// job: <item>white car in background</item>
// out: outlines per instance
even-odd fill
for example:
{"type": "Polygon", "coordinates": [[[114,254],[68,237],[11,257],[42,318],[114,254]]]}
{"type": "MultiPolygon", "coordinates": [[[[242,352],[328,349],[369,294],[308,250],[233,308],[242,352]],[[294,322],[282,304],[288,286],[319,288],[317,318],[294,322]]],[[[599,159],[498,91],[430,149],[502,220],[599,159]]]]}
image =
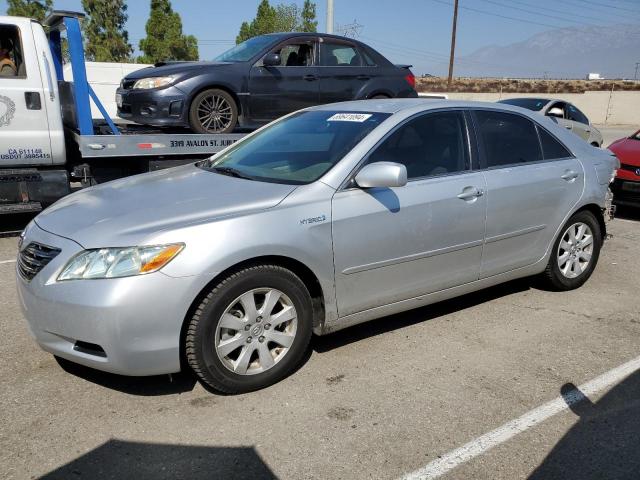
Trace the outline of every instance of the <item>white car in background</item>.
{"type": "Polygon", "coordinates": [[[556,99],[536,98],[513,98],[501,100],[498,103],[508,104],[528,109],[553,118],[557,123],[576,134],[595,147],[602,147],[603,139],[601,132],[591,124],[588,118],[574,105],[568,102],[556,99]]]}

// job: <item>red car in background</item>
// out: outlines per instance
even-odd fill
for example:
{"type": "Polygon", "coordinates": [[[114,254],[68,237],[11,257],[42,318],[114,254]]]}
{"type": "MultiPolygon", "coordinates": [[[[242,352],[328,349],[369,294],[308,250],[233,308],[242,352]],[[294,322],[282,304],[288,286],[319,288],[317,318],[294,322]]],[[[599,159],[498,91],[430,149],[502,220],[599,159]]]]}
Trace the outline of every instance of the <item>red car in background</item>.
{"type": "Polygon", "coordinates": [[[614,195],[614,203],[621,205],[626,205],[640,207],[640,130],[629,137],[620,139],[615,141],[608,147],[618,158],[621,164],[611,188],[614,195]]]}

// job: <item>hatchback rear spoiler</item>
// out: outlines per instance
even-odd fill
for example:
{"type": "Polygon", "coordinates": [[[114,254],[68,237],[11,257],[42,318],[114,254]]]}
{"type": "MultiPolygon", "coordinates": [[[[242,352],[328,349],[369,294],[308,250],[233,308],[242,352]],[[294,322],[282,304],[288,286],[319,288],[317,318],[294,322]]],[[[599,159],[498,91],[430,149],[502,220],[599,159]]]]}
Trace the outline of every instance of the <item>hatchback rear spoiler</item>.
{"type": "Polygon", "coordinates": [[[395,66],[399,68],[409,69],[414,66],[413,65],[407,64],[396,64],[395,66]]]}

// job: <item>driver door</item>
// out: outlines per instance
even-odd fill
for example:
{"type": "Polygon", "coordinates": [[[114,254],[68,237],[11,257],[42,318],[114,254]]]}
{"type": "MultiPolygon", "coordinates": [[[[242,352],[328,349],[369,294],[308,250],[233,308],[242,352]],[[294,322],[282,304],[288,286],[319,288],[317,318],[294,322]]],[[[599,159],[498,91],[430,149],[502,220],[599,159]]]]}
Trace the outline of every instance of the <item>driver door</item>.
{"type": "Polygon", "coordinates": [[[560,125],[568,130],[573,131],[573,122],[568,119],[567,104],[564,102],[554,102],[546,109],[545,115],[550,117],[560,125]],[[562,116],[551,115],[550,112],[555,108],[562,110],[562,116]]]}
{"type": "Polygon", "coordinates": [[[279,45],[269,53],[276,53],[280,55],[281,61],[280,65],[274,66],[265,66],[260,59],[250,70],[249,84],[250,100],[249,104],[251,119],[259,121],[269,121],[297,110],[319,104],[319,83],[316,63],[317,53],[317,39],[313,37],[297,37],[279,45]]]}

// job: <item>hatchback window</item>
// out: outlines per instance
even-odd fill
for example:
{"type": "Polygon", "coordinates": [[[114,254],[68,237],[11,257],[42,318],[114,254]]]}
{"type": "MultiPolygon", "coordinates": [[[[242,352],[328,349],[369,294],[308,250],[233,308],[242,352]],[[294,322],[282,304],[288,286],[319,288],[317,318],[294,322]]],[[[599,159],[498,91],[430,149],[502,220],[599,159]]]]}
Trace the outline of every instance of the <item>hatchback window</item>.
{"type": "Polygon", "coordinates": [[[517,98],[513,99],[507,99],[501,100],[497,103],[509,104],[510,105],[516,106],[534,111],[540,111],[548,102],[548,100],[532,98],[517,98]]]}
{"type": "Polygon", "coordinates": [[[408,179],[412,179],[454,173],[467,170],[469,166],[464,125],[464,118],[461,112],[442,112],[424,115],[409,121],[394,132],[378,146],[370,156],[367,163],[386,161],[402,164],[406,166],[408,179]]]}
{"type": "Polygon", "coordinates": [[[567,158],[572,156],[570,152],[563,145],[544,129],[538,126],[538,130],[540,137],[541,141],[545,160],[554,159],[558,159],[567,158]]]}
{"type": "Polygon", "coordinates": [[[589,121],[585,115],[578,109],[574,106],[572,105],[568,105],[568,118],[573,121],[588,125],[589,121]]]}
{"type": "Polygon", "coordinates": [[[337,163],[375,128],[391,115],[387,113],[357,112],[345,112],[318,110],[297,113],[274,124],[236,144],[227,152],[200,163],[200,167],[223,174],[267,182],[293,184],[306,184],[318,179],[337,163]]]}
{"type": "Polygon", "coordinates": [[[361,56],[353,46],[339,43],[322,42],[320,49],[320,64],[323,66],[362,66],[362,61],[361,56]]]}
{"type": "Polygon", "coordinates": [[[543,159],[538,137],[534,123],[523,116],[509,113],[494,111],[475,111],[479,133],[483,144],[488,168],[539,161],[543,159]]]}

